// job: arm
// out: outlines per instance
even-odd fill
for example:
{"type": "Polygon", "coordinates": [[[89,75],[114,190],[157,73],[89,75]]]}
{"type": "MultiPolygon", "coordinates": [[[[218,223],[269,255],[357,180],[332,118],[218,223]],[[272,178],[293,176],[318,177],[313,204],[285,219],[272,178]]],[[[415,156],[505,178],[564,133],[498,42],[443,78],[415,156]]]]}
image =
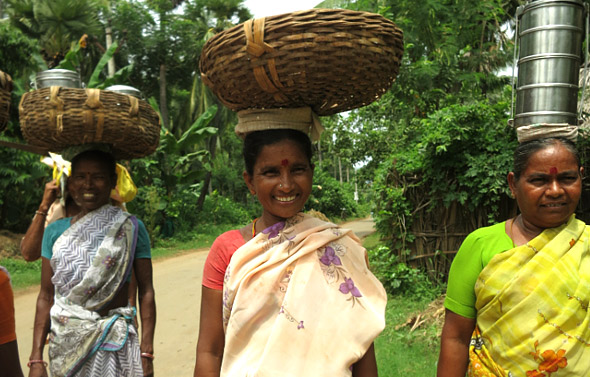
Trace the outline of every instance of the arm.
{"type": "Polygon", "coordinates": [[[26,261],[33,261],[38,259],[41,255],[41,248],[46,218],[50,207],[57,197],[58,190],[58,186],[55,180],[46,184],[42,200],[38,210],[38,212],[44,213],[45,215],[36,213],[25,235],[21,241],[20,247],[21,253],[26,261]]]}
{"type": "MultiPolygon", "coordinates": [[[[141,326],[141,341],[140,346],[141,352],[154,354],[153,343],[156,319],[155,295],[152,278],[152,268],[151,259],[147,258],[137,258],[134,263],[135,274],[137,279],[141,326]]],[[[153,363],[151,359],[142,357],[142,365],[145,376],[153,376],[153,363]]]]}
{"type": "Polygon", "coordinates": [[[441,339],[441,347],[437,370],[437,377],[464,377],[466,373],[469,360],[469,347],[471,336],[475,328],[476,320],[459,315],[447,309],[441,339]]]}
{"type": "Polygon", "coordinates": [[[353,366],[353,377],[378,377],[378,372],[373,342],[363,357],[357,362],[353,366]]]}
{"type": "MultiPolygon", "coordinates": [[[[47,258],[42,258],[41,286],[36,305],[36,309],[33,333],[33,345],[30,360],[43,360],[43,351],[48,332],[50,328],[50,317],[49,313],[53,304],[54,296],[54,287],[51,281],[53,273],[50,262],[47,258]]],[[[38,376],[47,376],[47,372],[45,366],[39,362],[31,365],[29,377],[38,376]]]]}
{"type": "Polygon", "coordinates": [[[194,377],[219,377],[220,373],[225,341],[225,335],[223,327],[222,312],[222,303],[223,291],[209,288],[202,286],[201,307],[198,342],[196,352],[196,361],[194,373],[194,377]]]}

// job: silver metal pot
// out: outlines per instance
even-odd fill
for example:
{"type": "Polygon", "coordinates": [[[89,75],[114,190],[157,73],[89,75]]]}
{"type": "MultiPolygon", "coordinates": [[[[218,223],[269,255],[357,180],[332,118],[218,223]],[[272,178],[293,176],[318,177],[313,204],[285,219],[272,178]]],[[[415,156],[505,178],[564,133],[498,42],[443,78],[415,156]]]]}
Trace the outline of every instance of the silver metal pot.
{"type": "Polygon", "coordinates": [[[515,127],[540,123],[566,123],[572,125],[578,125],[578,116],[577,109],[579,68],[582,62],[582,47],[585,10],[582,0],[536,0],[528,3],[517,10],[519,51],[518,68],[518,79],[516,87],[516,102],[514,120],[515,127]]]}
{"type": "Polygon", "coordinates": [[[133,87],[125,85],[114,85],[106,88],[104,89],[106,90],[113,91],[119,93],[128,95],[133,96],[137,98],[142,98],[141,93],[139,90],[133,87]]]}
{"type": "Polygon", "coordinates": [[[82,87],[79,73],[74,71],[62,69],[51,69],[37,73],[36,78],[34,84],[35,89],[40,89],[53,86],[58,86],[72,88],[80,88],[82,87]]]}

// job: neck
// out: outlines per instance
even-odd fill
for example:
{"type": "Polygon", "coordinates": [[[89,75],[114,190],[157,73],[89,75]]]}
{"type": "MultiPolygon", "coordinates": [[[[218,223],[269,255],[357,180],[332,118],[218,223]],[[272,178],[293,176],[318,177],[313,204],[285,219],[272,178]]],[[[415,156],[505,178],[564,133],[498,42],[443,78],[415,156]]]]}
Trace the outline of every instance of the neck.
{"type": "Polygon", "coordinates": [[[287,220],[284,218],[279,217],[263,212],[264,213],[260,216],[255,225],[256,230],[256,234],[257,234],[263,230],[279,222],[287,220]]]}
{"type": "MultiPolygon", "coordinates": [[[[538,227],[524,219],[522,215],[518,215],[514,220],[514,237],[525,241],[523,242],[525,243],[531,240],[540,234],[544,229],[538,227]]],[[[512,240],[516,242],[514,243],[520,244],[516,240],[512,240]]]]}

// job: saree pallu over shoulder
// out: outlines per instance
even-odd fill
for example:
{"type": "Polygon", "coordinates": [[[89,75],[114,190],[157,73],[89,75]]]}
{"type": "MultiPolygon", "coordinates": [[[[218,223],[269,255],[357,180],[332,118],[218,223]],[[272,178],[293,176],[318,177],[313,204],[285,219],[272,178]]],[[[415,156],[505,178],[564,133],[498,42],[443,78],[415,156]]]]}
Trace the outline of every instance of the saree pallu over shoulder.
{"type": "Polygon", "coordinates": [[[51,333],[49,351],[51,376],[73,376],[82,370],[87,370],[81,375],[97,375],[106,376],[115,375],[138,376],[142,375],[136,329],[131,325],[136,310],[129,306],[111,310],[104,318],[97,313],[111,301],[124,285],[131,271],[138,232],[137,219],[116,207],[107,205],[87,214],[69,228],[59,237],[54,246],[51,264],[54,270],[52,281],[55,286],[55,302],[50,312],[51,322],[51,333]],[[108,352],[123,351],[125,361],[117,360],[114,364],[108,352]]]}
{"type": "Polygon", "coordinates": [[[384,313],[387,298],[384,288],[367,267],[365,250],[352,232],[307,215],[300,214],[265,230],[235,252],[226,272],[223,296],[224,323],[226,334],[221,376],[239,377],[244,376],[316,376],[351,376],[351,366],[363,356],[374,339],[385,327],[384,313]]]}
{"type": "Polygon", "coordinates": [[[567,223],[557,228],[547,229],[526,244],[495,256],[482,271],[475,286],[477,317],[477,327],[472,344],[470,376],[524,376],[528,377],[557,376],[579,377],[587,376],[590,370],[590,315],[588,311],[588,304],[590,297],[590,228],[572,216],[567,223]],[[498,367],[502,372],[484,374],[498,367]]]}

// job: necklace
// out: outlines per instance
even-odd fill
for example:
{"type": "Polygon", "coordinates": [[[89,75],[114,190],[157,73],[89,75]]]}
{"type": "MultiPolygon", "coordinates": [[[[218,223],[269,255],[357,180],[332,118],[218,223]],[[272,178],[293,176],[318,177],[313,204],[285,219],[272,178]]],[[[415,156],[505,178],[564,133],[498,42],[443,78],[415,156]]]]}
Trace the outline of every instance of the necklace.
{"type": "Polygon", "coordinates": [[[258,221],[258,218],[257,218],[253,220],[252,227],[252,238],[254,238],[256,234],[256,230],[255,226],[257,221],[258,221]]]}

